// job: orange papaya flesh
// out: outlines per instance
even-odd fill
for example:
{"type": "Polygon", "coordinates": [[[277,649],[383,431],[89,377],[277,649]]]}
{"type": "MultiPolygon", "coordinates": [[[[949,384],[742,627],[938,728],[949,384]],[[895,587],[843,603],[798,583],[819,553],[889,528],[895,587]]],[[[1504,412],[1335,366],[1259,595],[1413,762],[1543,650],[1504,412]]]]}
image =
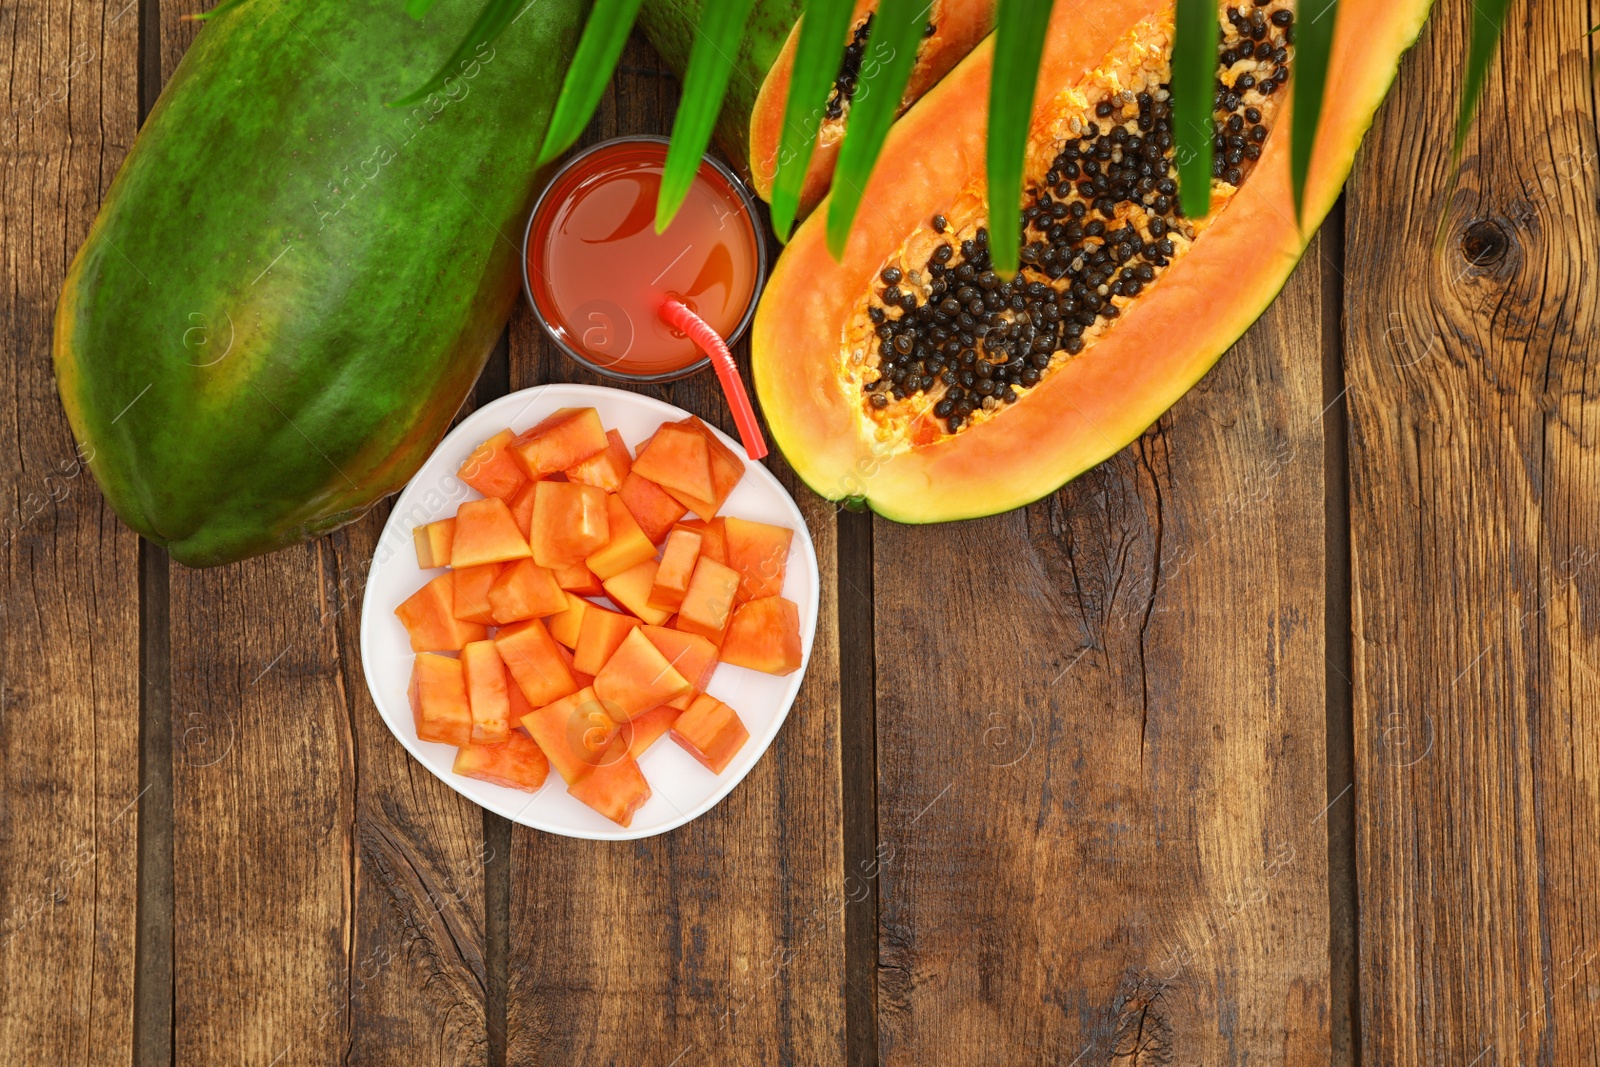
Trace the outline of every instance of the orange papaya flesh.
{"type": "MultiPolygon", "coordinates": [[[[1298,225],[1289,177],[1289,95],[1276,70],[1294,65],[1276,1],[1257,9],[1267,28],[1250,59],[1219,72],[1228,93],[1217,119],[1240,116],[1247,145],[1259,145],[1259,158],[1224,159],[1207,219],[1182,219],[1158,188],[1119,200],[1080,185],[1090,173],[1064,164],[1086,162],[1118,125],[1141,136],[1164,91],[1173,7],[1157,0],[1099,6],[1057,5],[1048,29],[1027,152],[1023,283],[1046,286],[1049,300],[960,266],[984,267],[986,110],[994,44],[987,40],[896,122],[891,131],[842,258],[836,262],[826,251],[823,210],[803,223],[780,258],[758,308],[752,335],[752,373],[773,438],[802,479],[827,498],[857,502],[900,522],[935,522],[999,513],[1036,500],[1126,446],[1192,387],[1274,298],[1341,188],[1361,139],[1427,13],[1427,0],[1349,0],[1340,6],[1322,116],[1298,225]],[[1018,322],[1010,301],[999,315],[997,338],[964,333],[945,302],[987,324],[984,281],[1039,313],[1040,327],[1018,322]],[[926,358],[929,328],[954,323],[949,333],[951,367],[926,358]],[[1135,239],[1140,247],[1107,271],[1093,253],[1135,239]],[[982,362],[990,373],[967,382],[960,373],[982,362]],[[1037,249],[1073,257],[1052,267],[1037,249]],[[1274,45],[1263,62],[1253,57],[1261,42],[1274,45]],[[1260,89],[1256,75],[1273,80],[1280,92],[1260,89]],[[986,395],[977,380],[1000,382],[986,395]],[[1060,203],[1070,217],[1049,214],[1060,203]]],[[[1219,9],[1226,52],[1242,50],[1240,24],[1219,9]]]]}
{"type": "MultiPolygon", "coordinates": [[[[933,0],[927,16],[928,30],[918,48],[917,58],[902,98],[901,109],[908,108],[942,78],[988,34],[994,25],[996,0],[933,0]]],[[[799,213],[803,217],[826,195],[844,133],[866,47],[876,0],[858,0],[844,61],[829,94],[800,194],[799,213]]],[[[758,92],[749,122],[749,148],[752,185],[763,199],[770,201],[779,156],[799,28],[794,27],[758,92]]]]}

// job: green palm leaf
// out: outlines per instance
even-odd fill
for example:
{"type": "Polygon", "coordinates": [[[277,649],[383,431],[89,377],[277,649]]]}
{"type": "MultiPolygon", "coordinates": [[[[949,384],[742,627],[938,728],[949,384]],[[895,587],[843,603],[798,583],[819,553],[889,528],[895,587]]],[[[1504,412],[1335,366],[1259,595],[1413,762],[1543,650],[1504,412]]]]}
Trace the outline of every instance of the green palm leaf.
{"type": "MultiPolygon", "coordinates": [[[[596,0],[565,78],[540,151],[539,164],[546,163],[567,149],[581,134],[596,109],[620,57],[643,0],[596,0]]],[[[426,3],[432,0],[411,0],[426,3]]]]}
{"type": "Polygon", "coordinates": [[[823,112],[840,63],[840,43],[850,31],[853,0],[808,0],[801,22],[784,119],[784,126],[771,194],[771,214],[774,230],[786,240],[797,215],[800,193],[813,154],[823,112]]]}
{"type": "Polygon", "coordinates": [[[877,11],[868,38],[862,73],[851,107],[846,133],[836,164],[827,222],[827,244],[831,253],[837,260],[842,254],[864,190],[890,128],[898,112],[926,23],[929,0],[883,0],[877,11]]]}
{"type": "Polygon", "coordinates": [[[995,270],[1005,278],[1012,278],[1019,266],[1020,208],[1027,142],[1040,63],[1054,0],[1002,0],[997,13],[996,39],[990,89],[987,164],[990,247],[995,270]]]}
{"type": "Polygon", "coordinates": [[[1291,178],[1296,217],[1301,214],[1304,191],[1320,121],[1337,15],[1338,0],[1310,0],[1302,9],[1294,24],[1295,42],[1294,71],[1295,86],[1290,130],[1291,178]]]}
{"type": "Polygon", "coordinates": [[[719,0],[704,6],[683,84],[683,90],[675,120],[657,202],[656,232],[665,230],[688,193],[709,143],[726,91],[743,30],[755,0],[719,0]]]}
{"type": "Polygon", "coordinates": [[[492,42],[527,8],[527,0],[487,0],[475,22],[451,56],[427,82],[411,93],[391,103],[394,108],[408,106],[425,98],[443,86],[446,80],[458,71],[462,63],[469,62],[480,46],[492,42]]]}
{"type": "Polygon", "coordinates": [[[1177,0],[1172,70],[1173,122],[1181,207],[1190,218],[1203,218],[1209,211],[1213,153],[1213,135],[1214,80],[1217,64],[1219,29],[1215,0],[1177,0]]]}

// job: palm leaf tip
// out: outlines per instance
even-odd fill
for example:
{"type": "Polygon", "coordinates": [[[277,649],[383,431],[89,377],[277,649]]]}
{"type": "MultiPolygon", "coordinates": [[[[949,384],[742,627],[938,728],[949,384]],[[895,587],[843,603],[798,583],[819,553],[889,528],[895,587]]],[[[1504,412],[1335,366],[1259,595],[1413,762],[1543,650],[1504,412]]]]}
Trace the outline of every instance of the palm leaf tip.
{"type": "Polygon", "coordinates": [[[566,74],[539,153],[539,164],[547,163],[571,146],[581,134],[595,110],[615,69],[643,0],[596,0],[566,74]]]}
{"type": "Polygon", "coordinates": [[[826,227],[827,246],[836,260],[841,257],[869,178],[903,99],[926,23],[928,0],[882,0],[869,31],[862,70],[836,165],[826,227]]]}
{"type": "Polygon", "coordinates": [[[773,227],[780,237],[787,238],[798,212],[800,196],[813,154],[818,133],[839,64],[839,46],[851,27],[852,0],[808,0],[800,25],[770,201],[773,227]]]}
{"type": "Polygon", "coordinates": [[[1214,0],[1177,0],[1172,68],[1173,125],[1181,207],[1190,218],[1203,218],[1209,211],[1213,153],[1213,92],[1220,32],[1214,0]]]}
{"type": "Polygon", "coordinates": [[[719,0],[705,5],[683,81],[683,90],[675,119],[657,201],[656,232],[665,231],[685,199],[707,149],[725,95],[745,25],[755,0],[719,0]]]}
{"type": "Polygon", "coordinates": [[[1308,177],[1321,115],[1337,16],[1338,0],[1311,0],[1304,4],[1295,23],[1294,90],[1291,121],[1289,125],[1292,192],[1297,218],[1302,210],[1305,185],[1308,177]]]}
{"type": "Polygon", "coordinates": [[[990,90],[987,162],[991,253],[995,271],[1007,278],[1013,277],[1019,265],[1022,196],[1027,139],[1030,127],[1038,72],[1054,0],[1002,0],[997,15],[996,39],[990,90]]]}

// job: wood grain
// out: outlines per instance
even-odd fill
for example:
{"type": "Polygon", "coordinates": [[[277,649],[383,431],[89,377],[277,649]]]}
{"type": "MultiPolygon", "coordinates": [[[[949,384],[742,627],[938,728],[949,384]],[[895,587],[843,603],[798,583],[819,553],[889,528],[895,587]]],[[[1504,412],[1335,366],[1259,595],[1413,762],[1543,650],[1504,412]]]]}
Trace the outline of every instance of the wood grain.
{"type": "MultiPolygon", "coordinates": [[[[380,506],[371,516],[327,539],[228,567],[196,572],[175,564],[170,575],[174,799],[174,1059],[180,1063],[420,1062],[481,1065],[487,1062],[483,883],[486,864],[480,811],[415,764],[383,725],[365,687],[359,657],[361,594],[388,507],[380,506]]],[[[196,30],[181,14],[210,4],[162,4],[162,70],[169,77],[196,30]]]]}
{"type": "Polygon", "coordinates": [[[57,396],[51,362],[52,323],[57,294],[73,254],[88,234],[103,194],[134,136],[138,118],[138,15],[99,3],[19,0],[1,18],[4,121],[0,123],[0,319],[5,322],[4,401],[0,408],[0,486],[4,486],[0,600],[0,1061],[8,1063],[125,1063],[132,1060],[139,779],[138,542],[106,506],[84,465],[97,443],[75,444],[57,396]]]}
{"type": "Polygon", "coordinates": [[[1594,712],[1600,692],[1600,552],[1594,515],[1600,504],[1600,393],[1591,366],[1600,312],[1593,290],[1600,170],[1595,108],[1593,14],[1579,5],[1517,3],[1451,196],[1448,131],[1471,8],[1439,3],[1369,142],[1349,195],[1348,316],[1354,658],[1364,1057],[1378,1063],[1589,1064],[1600,1062],[1600,721],[1594,712]]]}
{"type": "Polygon", "coordinates": [[[1043,502],[1002,517],[928,528],[877,521],[874,533],[880,874],[879,1038],[882,1063],[1323,1064],[1330,1060],[1323,624],[1323,482],[1321,404],[1322,265],[1315,245],[1276,303],[1215,371],[1135,444],[1043,502]]]}
{"type": "MultiPolygon", "coordinates": [[[[508,1010],[508,1062],[516,1064],[836,1064],[844,1062],[844,895],[841,820],[834,518],[832,508],[801,488],[779,458],[767,462],[797,497],[813,537],[822,577],[822,603],[808,677],[775,743],[743,783],[712,811],[672,833],[633,843],[581,842],[515,828],[513,835],[508,1010]]],[[[623,132],[666,132],[677,88],[645,45],[634,42],[588,136],[588,142],[623,132]]],[[[519,311],[512,326],[512,385],[518,389],[554,378],[595,382],[546,344],[528,315],[519,311]]],[[[705,373],[683,383],[644,390],[731,430],[713,376],[705,373]]]]}

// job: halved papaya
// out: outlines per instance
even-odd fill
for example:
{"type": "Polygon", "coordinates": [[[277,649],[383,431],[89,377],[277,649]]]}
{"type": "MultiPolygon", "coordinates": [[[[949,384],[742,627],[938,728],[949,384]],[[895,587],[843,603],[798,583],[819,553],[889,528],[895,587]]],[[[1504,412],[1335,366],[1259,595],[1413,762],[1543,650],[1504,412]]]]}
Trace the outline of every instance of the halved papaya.
{"type": "Polygon", "coordinates": [[[1124,0],[1101,5],[1056,4],[1045,43],[1025,170],[1022,268],[1012,282],[997,277],[988,258],[985,161],[992,40],[982,44],[894,124],[840,261],[826,251],[823,210],[804,223],[779,259],[759,306],[752,335],[753,376],[773,438],[802,479],[827,498],[852,500],[900,522],[935,522],[998,513],[1036,500],[1128,445],[1194,384],[1273,299],[1338,194],[1355,151],[1428,9],[1427,0],[1347,0],[1339,9],[1322,116],[1298,225],[1289,174],[1287,82],[1293,63],[1293,9],[1283,0],[1218,8],[1222,30],[1215,121],[1219,155],[1208,218],[1191,220],[1178,213],[1168,88],[1173,5],[1162,0],[1124,0]]]}

